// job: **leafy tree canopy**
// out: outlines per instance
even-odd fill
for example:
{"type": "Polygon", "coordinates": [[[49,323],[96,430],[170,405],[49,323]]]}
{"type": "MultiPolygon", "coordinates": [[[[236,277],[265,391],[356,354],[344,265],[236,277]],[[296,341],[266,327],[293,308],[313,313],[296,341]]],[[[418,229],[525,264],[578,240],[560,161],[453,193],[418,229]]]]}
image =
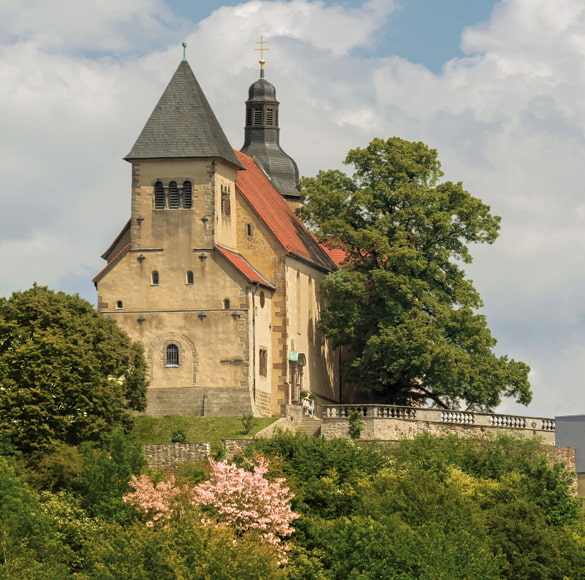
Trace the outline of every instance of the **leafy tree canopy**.
{"type": "Polygon", "coordinates": [[[340,268],[324,280],[321,289],[329,305],[322,315],[321,328],[335,345],[347,347],[346,381],[358,388],[375,393],[387,402],[395,404],[419,404],[429,399],[441,407],[458,407],[462,403],[484,409],[494,408],[503,396],[513,397],[523,405],[531,401],[528,365],[493,353],[495,343],[483,315],[476,312],[483,305],[479,295],[461,265],[472,261],[468,245],[474,243],[493,243],[498,235],[500,218],[490,214],[490,208],[465,190],[461,183],[439,182],[443,175],[436,151],[421,142],[415,143],[394,137],[387,140],[375,139],[366,148],[350,150],[344,162],[356,168],[352,178],[338,170],[322,171],[315,177],[301,179],[301,189],[306,205],[298,212],[328,247],[342,249],[347,256],[340,268]]]}
{"type": "Polygon", "coordinates": [[[76,445],[83,441],[105,441],[114,429],[129,426],[131,419],[130,411],[145,409],[146,367],[141,346],[133,342],[114,322],[99,315],[90,303],[81,298],[34,285],[30,290],[13,293],[11,297],[0,299],[0,431],[10,435],[15,446],[25,453],[50,450],[59,442],[76,445]]]}

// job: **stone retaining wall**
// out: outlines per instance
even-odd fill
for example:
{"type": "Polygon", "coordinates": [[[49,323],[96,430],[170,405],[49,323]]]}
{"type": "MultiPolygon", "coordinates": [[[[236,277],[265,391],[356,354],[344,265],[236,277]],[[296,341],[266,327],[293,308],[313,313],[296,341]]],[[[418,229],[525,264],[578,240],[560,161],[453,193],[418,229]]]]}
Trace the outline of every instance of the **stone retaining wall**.
{"type": "Polygon", "coordinates": [[[150,469],[169,471],[177,468],[178,464],[201,462],[207,460],[210,454],[210,443],[167,443],[165,444],[151,444],[143,446],[144,454],[148,465],[150,469]]]}

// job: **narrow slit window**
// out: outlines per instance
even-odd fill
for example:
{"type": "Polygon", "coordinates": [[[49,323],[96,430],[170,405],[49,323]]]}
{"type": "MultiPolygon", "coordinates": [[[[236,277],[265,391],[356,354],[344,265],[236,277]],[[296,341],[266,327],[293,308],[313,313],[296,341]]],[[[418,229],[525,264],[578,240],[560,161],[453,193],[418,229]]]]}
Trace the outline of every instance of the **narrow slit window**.
{"type": "Polygon", "coordinates": [[[224,309],[230,309],[230,300],[227,298],[225,298],[223,302],[224,304],[224,309]]]}
{"type": "Polygon", "coordinates": [[[253,233],[253,227],[251,223],[247,223],[249,224],[246,224],[246,236],[251,237],[252,237],[253,233]]]}
{"type": "Polygon", "coordinates": [[[192,183],[189,181],[185,181],[183,184],[183,207],[186,209],[192,209],[192,183]]]}
{"type": "Polygon", "coordinates": [[[187,271],[186,278],[186,282],[189,286],[190,285],[194,284],[194,276],[192,271],[187,271]]]}
{"type": "Polygon", "coordinates": [[[231,209],[230,190],[228,186],[222,186],[221,193],[221,206],[223,215],[227,216],[231,216],[231,209]]]}
{"type": "Polygon", "coordinates": [[[152,285],[159,285],[159,275],[158,271],[153,271],[151,281],[152,285]]]}
{"type": "Polygon", "coordinates": [[[155,209],[164,209],[165,205],[165,200],[164,187],[161,181],[157,181],[154,186],[155,192],[155,209]]]}
{"type": "Polygon", "coordinates": [[[175,209],[179,208],[180,199],[179,198],[179,193],[176,181],[171,181],[169,184],[169,209],[175,209]]]}
{"type": "Polygon", "coordinates": [[[259,348],[259,374],[262,376],[267,376],[267,367],[268,369],[267,360],[268,358],[267,354],[267,349],[263,348],[259,348]]]}
{"type": "Polygon", "coordinates": [[[165,366],[170,367],[175,367],[179,366],[179,347],[175,344],[168,344],[166,348],[166,359],[165,366]]]}

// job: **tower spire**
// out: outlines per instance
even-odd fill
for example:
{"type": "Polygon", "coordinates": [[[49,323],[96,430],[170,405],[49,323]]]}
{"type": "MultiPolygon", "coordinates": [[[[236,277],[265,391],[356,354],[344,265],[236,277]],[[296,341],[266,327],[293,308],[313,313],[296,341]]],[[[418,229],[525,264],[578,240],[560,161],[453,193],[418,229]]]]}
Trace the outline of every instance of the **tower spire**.
{"type": "Polygon", "coordinates": [[[261,46],[255,50],[260,52],[260,78],[250,86],[248,99],[246,105],[245,141],[240,151],[252,157],[270,179],[273,185],[283,197],[293,204],[300,204],[300,195],[296,188],[299,177],[298,169],[294,160],[283,151],[279,143],[279,103],[276,98],[276,91],[274,86],[264,78],[264,52],[270,49],[264,47],[267,43],[261,35],[261,39],[257,44],[261,46]]]}
{"type": "Polygon", "coordinates": [[[260,45],[260,48],[256,48],[255,50],[260,52],[260,58],[259,62],[260,66],[260,78],[264,78],[264,66],[266,62],[264,59],[264,52],[270,50],[270,49],[265,47],[264,45],[269,43],[268,42],[263,40],[263,36],[261,34],[261,40],[255,43],[260,45]]]}

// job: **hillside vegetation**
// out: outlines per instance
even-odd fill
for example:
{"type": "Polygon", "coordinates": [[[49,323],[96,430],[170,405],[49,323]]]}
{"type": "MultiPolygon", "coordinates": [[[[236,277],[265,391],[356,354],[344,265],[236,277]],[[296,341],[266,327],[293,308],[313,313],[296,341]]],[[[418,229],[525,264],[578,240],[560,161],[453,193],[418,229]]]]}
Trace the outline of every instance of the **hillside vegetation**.
{"type": "Polygon", "coordinates": [[[5,444],[0,459],[0,579],[228,579],[404,580],[577,579],[585,577],[585,523],[580,499],[574,495],[573,476],[559,464],[551,464],[538,441],[505,437],[483,442],[453,438],[440,440],[428,435],[387,448],[374,443],[363,446],[351,440],[322,440],[284,434],[268,440],[254,440],[234,465],[220,461],[184,467],[177,479],[146,471],[139,443],[119,431],[107,446],[59,447],[34,469],[5,444]]]}

